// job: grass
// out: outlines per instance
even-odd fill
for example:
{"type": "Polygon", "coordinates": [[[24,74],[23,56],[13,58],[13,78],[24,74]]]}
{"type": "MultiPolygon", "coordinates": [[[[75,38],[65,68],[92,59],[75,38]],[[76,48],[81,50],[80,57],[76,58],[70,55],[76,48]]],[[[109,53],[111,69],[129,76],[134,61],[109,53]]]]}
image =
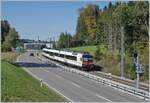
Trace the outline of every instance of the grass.
{"type": "MultiPolygon", "coordinates": [[[[94,60],[96,64],[101,66],[103,67],[102,71],[104,72],[111,73],[115,75],[120,76],[120,61],[119,50],[114,51],[110,52],[104,45],[100,45],[100,49],[101,55],[99,55],[101,58],[102,59],[98,61],[94,59],[94,60]]],[[[124,68],[125,77],[128,78],[132,79],[136,79],[135,69],[133,67],[133,57],[128,55],[129,54],[128,51],[125,55],[125,59],[124,63],[125,69],[124,68]]],[[[149,77],[148,72],[148,48],[146,47],[144,47],[142,48],[140,53],[143,54],[140,57],[141,62],[144,66],[144,75],[143,73],[140,77],[140,80],[146,83],[149,83],[147,82],[149,78],[147,77],[149,77]]],[[[88,52],[94,56],[95,58],[95,53],[97,48],[95,47],[97,46],[82,46],[84,47],[79,47],[69,48],[70,50],[82,52],[88,52]]]]}
{"type": "Polygon", "coordinates": [[[83,46],[85,47],[81,47],[69,48],[71,50],[81,52],[89,52],[90,54],[94,54],[96,50],[96,46],[83,46]]]}
{"type": "Polygon", "coordinates": [[[17,54],[14,52],[2,52],[1,55],[1,59],[6,61],[15,62],[18,55],[19,54],[17,54]]]}
{"type": "MultiPolygon", "coordinates": [[[[95,60],[95,58],[94,59],[95,63],[103,67],[104,67],[103,72],[109,72],[111,73],[119,76],[120,74],[119,65],[117,60],[117,56],[118,52],[117,51],[113,53],[113,55],[108,51],[107,47],[103,46],[105,45],[100,45],[100,51],[103,55],[103,56],[102,60],[98,61],[95,60]]],[[[96,46],[82,46],[84,47],[80,47],[70,48],[70,50],[82,52],[88,52],[94,56],[95,57],[95,53],[97,48],[96,46]]]]}
{"type": "Polygon", "coordinates": [[[5,61],[1,61],[1,65],[2,69],[1,72],[2,76],[1,79],[1,97],[2,102],[29,102],[61,102],[66,101],[66,100],[54,92],[55,91],[49,90],[50,89],[46,86],[40,87],[40,83],[39,81],[35,79],[22,69],[21,68],[14,65],[9,62],[5,61]]]}

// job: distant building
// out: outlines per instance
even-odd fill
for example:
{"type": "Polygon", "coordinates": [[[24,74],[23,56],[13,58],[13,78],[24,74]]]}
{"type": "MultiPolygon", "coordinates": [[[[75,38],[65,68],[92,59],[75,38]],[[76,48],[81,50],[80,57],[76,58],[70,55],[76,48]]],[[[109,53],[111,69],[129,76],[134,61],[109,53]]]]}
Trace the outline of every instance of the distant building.
{"type": "Polygon", "coordinates": [[[19,40],[23,43],[32,43],[37,42],[35,40],[25,39],[21,39],[19,40]]]}
{"type": "Polygon", "coordinates": [[[39,50],[46,46],[46,44],[44,43],[24,43],[24,49],[28,49],[39,50]]]}

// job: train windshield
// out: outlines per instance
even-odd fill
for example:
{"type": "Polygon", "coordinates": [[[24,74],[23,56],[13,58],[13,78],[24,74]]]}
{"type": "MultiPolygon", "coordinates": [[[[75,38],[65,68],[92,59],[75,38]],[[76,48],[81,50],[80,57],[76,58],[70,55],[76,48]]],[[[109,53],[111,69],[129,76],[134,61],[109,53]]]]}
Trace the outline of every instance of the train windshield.
{"type": "Polygon", "coordinates": [[[93,62],[93,57],[90,55],[83,55],[83,61],[89,61],[93,62]]]}

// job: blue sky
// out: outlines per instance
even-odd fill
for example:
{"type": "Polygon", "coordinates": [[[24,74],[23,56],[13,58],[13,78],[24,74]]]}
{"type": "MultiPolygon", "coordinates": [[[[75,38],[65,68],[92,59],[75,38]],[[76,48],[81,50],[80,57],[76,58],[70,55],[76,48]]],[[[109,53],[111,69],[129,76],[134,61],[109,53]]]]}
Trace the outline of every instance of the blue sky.
{"type": "Polygon", "coordinates": [[[99,5],[100,8],[102,8],[109,3],[110,0],[106,0],[108,1],[99,1],[95,2],[91,1],[66,1],[23,1],[6,1],[1,3],[2,8],[2,19],[6,19],[11,25],[12,26],[16,28],[20,35],[20,38],[32,39],[37,40],[38,35],[39,36],[41,40],[45,40],[51,37],[59,38],[58,37],[60,33],[60,32],[64,32],[67,31],[68,33],[75,34],[76,25],[77,21],[78,13],[78,9],[85,6],[86,4],[91,3],[99,5]]]}

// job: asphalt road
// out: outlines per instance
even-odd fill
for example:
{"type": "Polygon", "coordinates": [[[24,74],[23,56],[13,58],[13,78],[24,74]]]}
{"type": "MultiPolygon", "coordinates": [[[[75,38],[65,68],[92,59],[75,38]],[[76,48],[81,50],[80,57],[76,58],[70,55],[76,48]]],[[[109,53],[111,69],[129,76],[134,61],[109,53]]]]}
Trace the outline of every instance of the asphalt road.
{"type": "Polygon", "coordinates": [[[26,52],[18,58],[18,63],[25,69],[36,76],[37,77],[43,80],[49,87],[54,88],[58,92],[62,94],[72,102],[143,102],[144,100],[135,96],[116,90],[110,87],[105,86],[102,84],[98,83],[80,75],[65,71],[59,67],[55,66],[56,65],[47,64],[43,61],[40,61],[37,57],[33,56],[29,56],[31,52],[26,52]]]}

